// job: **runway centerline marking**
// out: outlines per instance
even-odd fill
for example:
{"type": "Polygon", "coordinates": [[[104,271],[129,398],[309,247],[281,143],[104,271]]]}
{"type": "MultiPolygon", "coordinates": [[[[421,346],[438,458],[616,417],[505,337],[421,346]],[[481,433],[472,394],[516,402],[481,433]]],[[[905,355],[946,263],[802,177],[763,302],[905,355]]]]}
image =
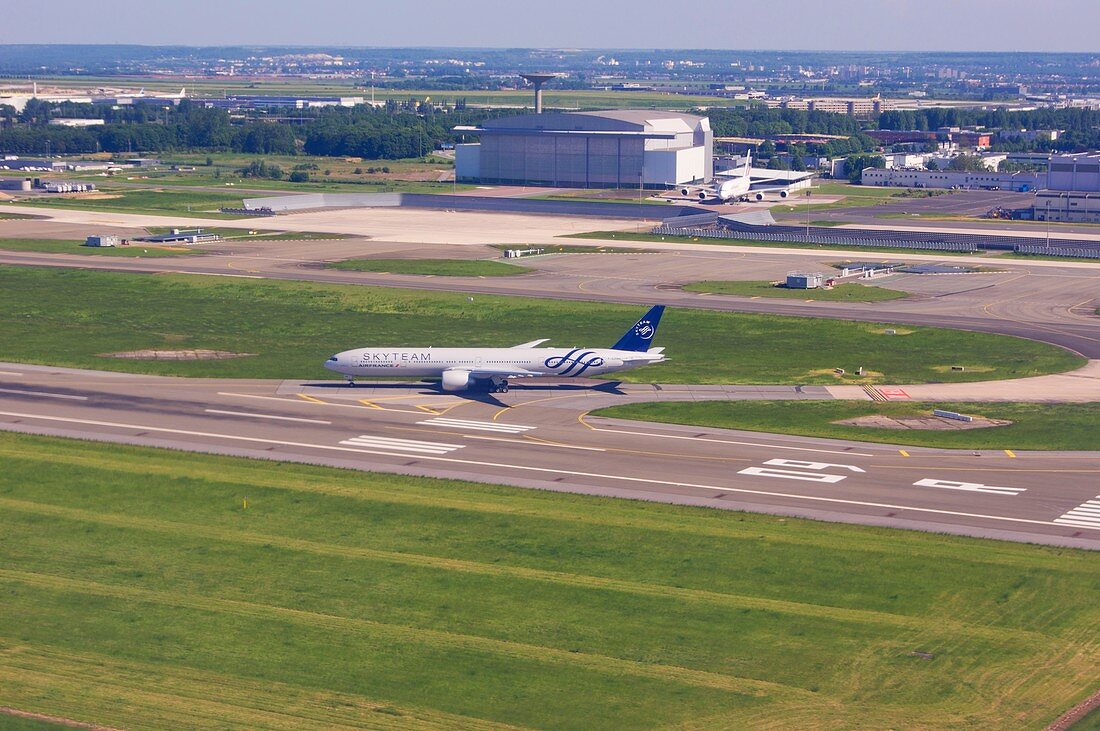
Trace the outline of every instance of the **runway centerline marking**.
{"type": "Polygon", "coordinates": [[[246,417],[308,423],[325,424],[330,424],[333,422],[324,420],[276,415],[213,409],[204,409],[206,413],[246,417]]]}
{"type": "Polygon", "coordinates": [[[609,429],[589,426],[594,431],[598,431],[633,435],[686,440],[701,442],[772,448],[832,454],[839,454],[847,456],[862,456],[873,457],[875,454],[849,451],[779,445],[740,441],[699,438],[692,436],[662,434],[609,429]]]}
{"type": "Polygon", "coordinates": [[[0,388],[0,393],[6,393],[60,399],[86,401],[89,397],[75,395],[61,394],[49,392],[15,389],[0,388]]]}
{"type": "MultiPolygon", "coordinates": [[[[911,511],[939,515],[1043,526],[1069,527],[1054,520],[1043,520],[957,511],[811,495],[805,495],[761,490],[659,480],[648,478],[604,474],[525,465],[515,465],[421,454],[417,459],[442,463],[510,469],[514,470],[604,479],[613,481],[697,489],[854,506],[892,510],[911,511]]],[[[408,454],[341,446],[324,445],[202,432],[93,420],[0,411],[0,416],[7,416],[57,422],[218,438],[234,441],[241,441],[324,450],[369,454],[379,456],[407,458],[408,454]]]]}

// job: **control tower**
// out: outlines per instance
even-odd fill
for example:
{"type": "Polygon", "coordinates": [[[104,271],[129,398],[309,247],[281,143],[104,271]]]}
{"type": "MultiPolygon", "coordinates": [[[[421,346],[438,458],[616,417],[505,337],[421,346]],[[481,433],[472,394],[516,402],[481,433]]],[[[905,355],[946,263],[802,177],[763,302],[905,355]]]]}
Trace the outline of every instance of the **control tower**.
{"type": "Polygon", "coordinates": [[[535,114],[542,114],[542,85],[555,78],[560,74],[552,73],[524,73],[519,75],[533,85],[535,93],[535,114]]]}

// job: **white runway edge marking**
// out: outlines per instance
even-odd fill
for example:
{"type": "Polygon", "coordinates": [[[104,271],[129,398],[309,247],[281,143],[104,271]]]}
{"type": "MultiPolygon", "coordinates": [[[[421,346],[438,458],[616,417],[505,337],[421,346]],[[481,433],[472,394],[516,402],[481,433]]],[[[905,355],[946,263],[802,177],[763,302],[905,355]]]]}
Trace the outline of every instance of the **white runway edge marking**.
{"type": "Polygon", "coordinates": [[[1055,523],[1072,526],[1090,528],[1100,530],[1100,495],[1074,508],[1063,515],[1055,519],[1055,523]]]}
{"type": "Polygon", "coordinates": [[[872,457],[876,455],[870,453],[791,446],[727,440],[700,438],[693,436],[662,434],[592,427],[594,431],[664,438],[749,446],[833,454],[840,454],[848,456],[865,456],[872,457]]]}
{"type": "MultiPolygon", "coordinates": [[[[903,510],[941,515],[1034,525],[1068,527],[1063,524],[1052,521],[983,514],[818,496],[670,481],[620,475],[611,475],[514,464],[505,464],[440,456],[420,456],[421,460],[453,464],[500,468],[513,470],[606,479],[612,481],[690,488],[828,503],[895,510],[903,510]]],[[[0,411],[0,416],[99,426],[195,436],[333,451],[338,451],[394,457],[407,457],[410,455],[385,451],[285,441],[235,435],[229,435],[93,420],[0,411]]]]}
{"type": "Polygon", "coordinates": [[[421,425],[429,425],[450,428],[519,434],[535,429],[537,427],[499,423],[439,417],[416,422],[421,425]]]}
{"type": "Polygon", "coordinates": [[[466,445],[430,442],[392,438],[369,435],[361,435],[339,442],[343,445],[388,449],[392,449],[417,453],[442,455],[462,448],[466,445]]]}
{"type": "Polygon", "coordinates": [[[72,400],[77,400],[86,401],[89,397],[81,396],[28,390],[0,388],[0,393],[7,393],[42,397],[72,400]]]}
{"type": "Polygon", "coordinates": [[[5,371],[0,371],[0,375],[13,376],[23,376],[24,374],[19,372],[5,371]]]}
{"type": "Polygon", "coordinates": [[[204,409],[206,413],[235,416],[287,421],[296,422],[322,424],[330,424],[333,422],[324,420],[276,415],[213,409],[204,409]]]}

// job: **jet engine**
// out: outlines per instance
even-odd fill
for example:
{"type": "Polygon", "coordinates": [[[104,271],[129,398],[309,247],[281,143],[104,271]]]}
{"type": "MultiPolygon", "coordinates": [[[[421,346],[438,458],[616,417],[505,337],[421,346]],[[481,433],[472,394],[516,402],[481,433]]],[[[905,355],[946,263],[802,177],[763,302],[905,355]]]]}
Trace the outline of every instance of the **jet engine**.
{"type": "Polygon", "coordinates": [[[780,192],[779,190],[779,196],[784,199],[788,197],[789,195],[789,191],[785,190],[781,190],[780,192]]]}
{"type": "Polygon", "coordinates": [[[471,375],[469,371],[453,370],[447,370],[442,373],[442,389],[445,391],[454,392],[467,390],[471,384],[471,375]]]}
{"type": "Polygon", "coordinates": [[[763,193],[759,192],[754,195],[754,199],[759,202],[759,201],[763,201],[765,197],[763,193]]]}

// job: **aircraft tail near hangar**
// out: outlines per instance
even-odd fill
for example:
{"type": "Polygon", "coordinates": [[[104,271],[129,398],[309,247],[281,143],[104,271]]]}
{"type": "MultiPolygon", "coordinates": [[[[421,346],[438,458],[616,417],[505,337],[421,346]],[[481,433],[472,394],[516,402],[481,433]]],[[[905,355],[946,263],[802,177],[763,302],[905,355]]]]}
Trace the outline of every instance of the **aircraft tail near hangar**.
{"type": "Polygon", "coordinates": [[[644,352],[650,349],[651,342],[655,334],[665,307],[664,305],[655,305],[619,339],[611,349],[627,351],[644,352]]]}

